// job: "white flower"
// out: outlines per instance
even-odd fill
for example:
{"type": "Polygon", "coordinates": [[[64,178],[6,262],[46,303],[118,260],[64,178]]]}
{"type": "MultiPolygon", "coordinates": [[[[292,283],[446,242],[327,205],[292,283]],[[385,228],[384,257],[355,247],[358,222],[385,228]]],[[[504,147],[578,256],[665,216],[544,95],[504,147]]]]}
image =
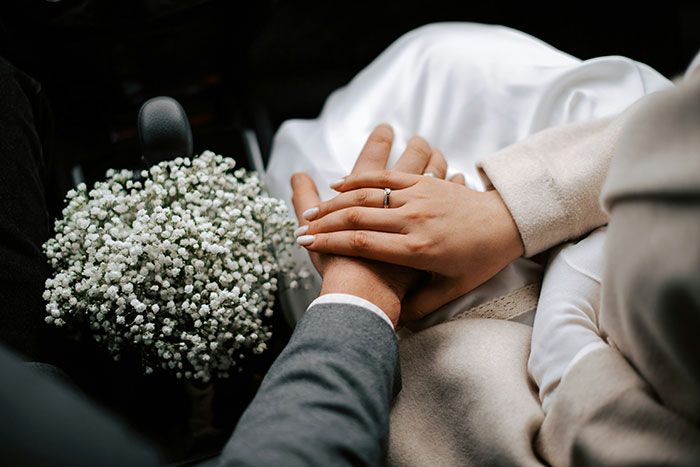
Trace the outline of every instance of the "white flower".
{"type": "Polygon", "coordinates": [[[133,172],[109,170],[106,180],[88,192],[84,183],[69,192],[63,219],[56,221],[56,236],[44,245],[44,250],[55,273],[47,282],[43,296],[47,303],[46,323],[61,327],[86,321],[94,340],[102,345],[118,360],[124,351],[136,350],[142,354],[146,374],[157,368],[175,372],[178,378],[208,380],[215,376],[228,375],[246,355],[262,352],[271,334],[261,316],[270,317],[277,281],[273,276],[292,271],[290,249],[296,247],[292,233],[294,226],[283,203],[264,194],[257,175],[240,169],[231,174],[235,161],[206,152],[195,159],[181,158],[161,163],[142,173],[143,181],[133,181],[133,172]]]}

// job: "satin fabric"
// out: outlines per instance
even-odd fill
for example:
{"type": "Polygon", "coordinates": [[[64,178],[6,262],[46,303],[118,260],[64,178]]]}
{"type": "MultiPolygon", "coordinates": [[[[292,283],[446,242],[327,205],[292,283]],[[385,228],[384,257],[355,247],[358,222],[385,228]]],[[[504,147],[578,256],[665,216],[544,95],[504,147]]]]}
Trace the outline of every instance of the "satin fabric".
{"type": "MultiPolygon", "coordinates": [[[[524,33],[506,27],[468,23],[439,23],[421,27],[402,36],[345,86],[329,96],[318,118],[310,120],[291,120],[284,122],[275,136],[265,180],[270,193],[283,199],[291,206],[290,176],[296,172],[307,172],[315,181],[322,199],[329,199],[334,193],[327,184],[349,173],[367,137],[377,124],[385,122],[393,126],[395,135],[389,166],[397,161],[411,136],[419,134],[444,153],[450,168],[449,173],[463,172],[470,187],[483,191],[484,185],[475,167],[477,161],[536,132],[553,126],[616,115],[644,95],[671,87],[670,81],[648,66],[625,57],[611,56],[582,61],[524,33]]],[[[444,308],[430,318],[428,326],[443,321],[464,309],[507,293],[534,281],[541,272],[528,260],[509,266],[508,279],[495,279],[481,286],[480,298],[444,308]]],[[[315,277],[311,290],[283,292],[283,305],[288,321],[295,322],[318,292],[319,278],[315,277]]],[[[309,262],[301,249],[296,256],[299,261],[309,262]]]]}

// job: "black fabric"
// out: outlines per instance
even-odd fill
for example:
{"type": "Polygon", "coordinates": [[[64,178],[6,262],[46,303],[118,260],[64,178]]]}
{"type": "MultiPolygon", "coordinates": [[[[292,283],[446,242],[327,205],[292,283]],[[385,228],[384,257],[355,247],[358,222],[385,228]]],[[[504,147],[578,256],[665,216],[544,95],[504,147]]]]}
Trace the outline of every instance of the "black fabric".
{"type": "Polygon", "coordinates": [[[88,402],[84,396],[59,382],[43,377],[18,361],[15,357],[0,345],[0,371],[4,377],[0,390],[0,465],[15,466],[128,466],[155,465],[160,462],[153,450],[114,419],[88,402]]]}
{"type": "Polygon", "coordinates": [[[390,404],[400,385],[397,339],[392,330],[381,318],[363,308],[352,305],[314,305],[300,320],[289,343],[268,372],[253,402],[242,417],[220,460],[221,466],[371,466],[384,464],[388,444],[390,404]]]}
{"type": "Polygon", "coordinates": [[[46,354],[42,346],[49,331],[44,323],[44,302],[42,296],[45,281],[48,276],[48,267],[44,259],[41,246],[49,237],[49,220],[45,198],[45,180],[48,170],[39,130],[45,128],[45,102],[38,83],[0,57],[0,128],[2,133],[0,139],[0,182],[0,340],[31,360],[42,360],[46,354]]]}

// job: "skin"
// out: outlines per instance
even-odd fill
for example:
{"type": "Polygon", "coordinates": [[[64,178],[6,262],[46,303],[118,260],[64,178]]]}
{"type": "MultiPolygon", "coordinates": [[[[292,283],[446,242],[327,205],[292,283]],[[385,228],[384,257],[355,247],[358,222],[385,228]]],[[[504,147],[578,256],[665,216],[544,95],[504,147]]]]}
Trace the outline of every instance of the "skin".
{"type": "Polygon", "coordinates": [[[463,177],[449,181],[418,175],[413,167],[414,174],[383,170],[356,172],[330,185],[341,194],[330,200],[316,205],[317,210],[307,211],[308,229],[297,241],[310,251],[360,257],[407,267],[430,273],[403,298],[401,319],[407,321],[423,317],[448,302],[468,292],[492,277],[512,261],[523,254],[524,248],[515,222],[497,191],[478,192],[463,185],[463,177]],[[390,209],[383,209],[384,187],[391,188],[390,209]]]}
{"type": "MultiPolygon", "coordinates": [[[[372,302],[385,312],[394,325],[398,323],[402,307],[401,303],[409,289],[413,287],[421,277],[421,272],[411,268],[357,257],[341,256],[332,251],[308,251],[312,262],[323,278],[321,294],[336,293],[352,294],[372,302]]],[[[392,170],[397,173],[418,174],[429,171],[444,179],[447,168],[445,160],[439,150],[432,148],[423,138],[414,137],[409,142],[403,154],[392,170]]],[[[381,124],[371,133],[353,168],[352,175],[360,175],[385,169],[393,141],[393,131],[389,125],[381,124]]],[[[305,229],[310,224],[303,214],[312,208],[321,205],[315,185],[309,176],[303,173],[293,174],[291,181],[293,192],[293,203],[300,227],[297,231],[297,236],[303,237],[305,229]]]]}

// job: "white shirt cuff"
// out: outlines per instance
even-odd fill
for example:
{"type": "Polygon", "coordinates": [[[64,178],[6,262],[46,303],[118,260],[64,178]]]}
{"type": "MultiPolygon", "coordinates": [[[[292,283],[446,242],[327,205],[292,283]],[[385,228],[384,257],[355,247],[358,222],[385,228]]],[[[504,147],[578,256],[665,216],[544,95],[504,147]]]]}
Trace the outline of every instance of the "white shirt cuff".
{"type": "Polygon", "coordinates": [[[365,299],[350,294],[336,293],[322,295],[315,299],[309,306],[307,310],[313,306],[319,304],[346,304],[355,305],[364,308],[380,317],[394,329],[394,325],[389,318],[379,307],[365,299]]]}

